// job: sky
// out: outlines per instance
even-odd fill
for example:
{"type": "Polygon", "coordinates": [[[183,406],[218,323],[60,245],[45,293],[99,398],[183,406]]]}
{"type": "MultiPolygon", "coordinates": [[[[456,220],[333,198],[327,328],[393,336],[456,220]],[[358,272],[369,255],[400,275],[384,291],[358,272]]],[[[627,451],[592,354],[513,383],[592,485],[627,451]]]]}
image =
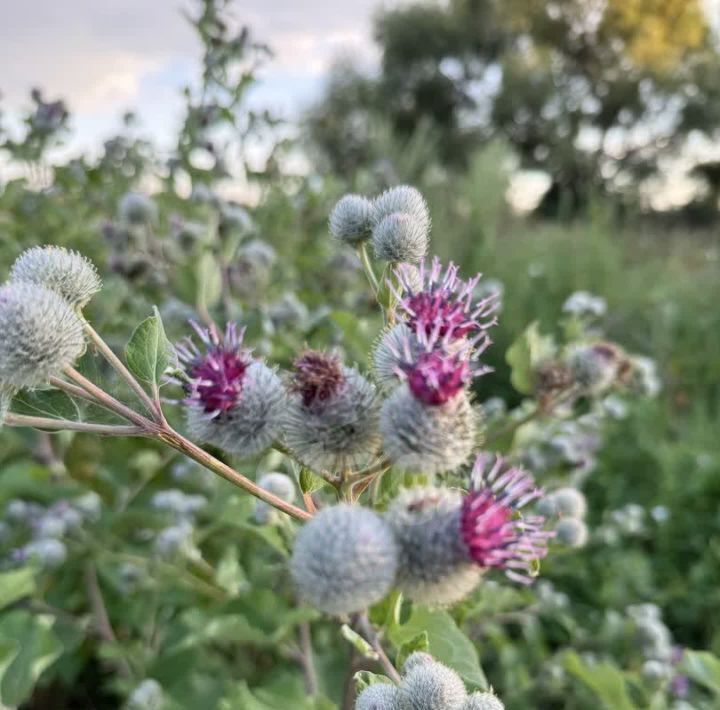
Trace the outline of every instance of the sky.
{"type": "MultiPolygon", "coordinates": [[[[193,7],[190,0],[0,0],[0,107],[11,123],[29,103],[29,88],[37,86],[43,90],[45,99],[65,98],[73,115],[71,149],[88,150],[119,129],[121,114],[131,109],[139,113],[142,133],[160,142],[172,135],[180,119],[180,88],[196,79],[200,47],[180,10],[193,7]]],[[[379,0],[237,0],[232,9],[237,20],[250,25],[257,39],[269,44],[275,53],[252,97],[253,103],[288,117],[319,95],[324,74],[336,56],[348,54],[371,67],[378,59],[372,40],[372,16],[379,0]]]]}

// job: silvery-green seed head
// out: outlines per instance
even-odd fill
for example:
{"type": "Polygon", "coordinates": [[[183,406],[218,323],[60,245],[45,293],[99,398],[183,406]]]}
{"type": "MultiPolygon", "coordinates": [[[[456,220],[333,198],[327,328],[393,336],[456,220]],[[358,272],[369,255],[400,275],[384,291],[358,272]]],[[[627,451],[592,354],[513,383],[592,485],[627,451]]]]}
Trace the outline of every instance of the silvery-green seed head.
{"type": "Polygon", "coordinates": [[[193,558],[198,556],[198,552],[193,540],[193,534],[194,530],[192,524],[185,519],[178,524],[165,528],[159,532],[154,541],[154,547],[155,551],[160,557],[168,559],[179,556],[193,558]]]}
{"type": "Polygon", "coordinates": [[[357,698],[355,705],[355,710],[399,710],[399,691],[396,686],[386,683],[376,683],[366,688],[357,698]]]}
{"type": "Polygon", "coordinates": [[[232,408],[220,413],[208,414],[202,404],[190,401],[185,408],[188,430],[193,438],[215,445],[224,450],[242,457],[249,457],[257,454],[266,449],[279,437],[285,412],[286,399],[281,380],[274,371],[259,361],[253,361],[248,367],[243,380],[241,396],[232,408]]]}
{"type": "Polygon", "coordinates": [[[422,350],[410,328],[405,323],[399,323],[394,326],[385,330],[377,340],[373,353],[373,370],[376,381],[384,391],[390,392],[396,388],[401,381],[398,370],[403,361],[405,348],[410,347],[410,355],[414,359],[422,350]]]}
{"type": "MultiPolygon", "coordinates": [[[[293,502],[295,498],[296,492],[295,483],[290,477],[283,473],[279,472],[270,472],[263,475],[258,481],[258,485],[268,491],[276,495],[286,502],[293,502]]],[[[278,511],[267,503],[261,500],[256,500],[254,514],[254,518],[258,524],[266,524],[276,519],[278,511]]]]}
{"type": "Polygon", "coordinates": [[[417,665],[405,677],[400,686],[400,709],[405,710],[461,710],[467,698],[467,694],[463,681],[455,671],[439,663],[417,665]]]}
{"type": "Polygon", "coordinates": [[[380,441],[378,429],[378,401],[376,388],[355,369],[342,366],[342,382],[334,392],[325,398],[306,403],[303,393],[298,391],[291,393],[284,421],[285,442],[294,455],[305,465],[313,470],[336,472],[345,468],[355,468],[366,462],[376,450],[380,441]]]}
{"type": "Polygon", "coordinates": [[[296,541],[290,566],[292,576],[300,596],[321,611],[332,614],[344,614],[361,611],[382,599],[389,591],[394,581],[398,562],[398,549],[391,530],[381,517],[370,509],[342,504],[323,509],[301,529],[296,541]]]}
{"type": "Polygon", "coordinates": [[[383,439],[384,450],[396,468],[409,472],[431,474],[453,471],[468,461],[476,444],[478,415],[473,409],[464,391],[442,405],[426,405],[413,395],[405,383],[396,388],[382,406],[380,418],[380,429],[383,439]]]}
{"type": "Polygon", "coordinates": [[[505,707],[498,697],[492,693],[488,692],[477,692],[470,695],[465,702],[461,710],[505,710],[505,707]]]}
{"type": "Polygon", "coordinates": [[[83,308],[100,289],[102,284],[96,269],[92,262],[79,253],[55,246],[33,247],[20,255],[11,268],[10,281],[37,284],[57,293],[74,308],[83,308]]]}
{"type": "Polygon", "coordinates": [[[394,213],[405,213],[411,215],[418,223],[425,233],[429,234],[431,226],[431,219],[427,204],[421,193],[415,188],[405,185],[401,185],[387,190],[374,200],[372,221],[373,227],[377,226],[384,218],[394,213]]]}
{"type": "Polygon", "coordinates": [[[336,239],[349,244],[358,244],[369,237],[372,227],[373,205],[366,197],[354,194],[348,194],[338,201],[330,214],[329,223],[330,232],[336,239]]]}
{"type": "Polygon", "coordinates": [[[553,492],[551,496],[556,514],[562,517],[569,517],[581,519],[585,517],[587,510],[587,503],[584,495],[578,489],[570,487],[564,487],[553,492]]]}
{"type": "Polygon", "coordinates": [[[462,599],[474,589],[481,579],[482,570],[469,558],[461,531],[461,515],[462,495],[457,491],[435,487],[403,489],[390,506],[385,516],[395,535],[399,548],[399,560],[396,585],[409,599],[419,603],[437,606],[451,605],[462,599]]]}
{"type": "Polygon", "coordinates": [[[26,558],[33,560],[40,564],[43,568],[50,569],[54,569],[59,567],[64,563],[67,558],[67,549],[64,543],[59,540],[52,538],[34,540],[28,543],[23,549],[23,553],[26,558]]]}
{"type": "Polygon", "coordinates": [[[161,710],[165,704],[165,699],[162,687],[155,679],[145,679],[133,690],[129,697],[127,706],[128,710],[161,710]]]}
{"type": "Polygon", "coordinates": [[[414,264],[421,262],[427,254],[429,246],[429,237],[426,228],[410,214],[398,212],[384,217],[373,229],[372,236],[375,258],[394,263],[403,262],[414,264]]]}
{"type": "Polygon", "coordinates": [[[403,664],[402,673],[404,675],[408,674],[411,670],[417,666],[435,663],[435,660],[429,653],[417,651],[410,654],[403,664]]]}
{"type": "Polygon", "coordinates": [[[127,192],[121,199],[119,205],[119,213],[122,220],[128,224],[138,226],[148,224],[152,224],[157,221],[158,212],[155,202],[150,198],[140,193],[134,192],[127,192]]]}
{"type": "Polygon", "coordinates": [[[591,394],[599,394],[608,390],[618,379],[621,367],[625,361],[624,356],[618,347],[612,343],[603,342],[587,345],[580,345],[573,347],[568,355],[568,364],[572,373],[575,383],[591,394]]]}
{"type": "Polygon", "coordinates": [[[12,283],[0,286],[0,381],[4,386],[19,389],[36,387],[47,383],[50,377],[61,374],[64,368],[73,364],[83,354],[85,347],[83,324],[73,309],[56,293],[36,284],[12,283]]]}
{"type": "Polygon", "coordinates": [[[583,521],[576,518],[564,518],[558,522],[555,528],[556,538],[558,542],[569,547],[578,548],[586,544],[588,537],[588,531],[587,527],[583,521]]]}

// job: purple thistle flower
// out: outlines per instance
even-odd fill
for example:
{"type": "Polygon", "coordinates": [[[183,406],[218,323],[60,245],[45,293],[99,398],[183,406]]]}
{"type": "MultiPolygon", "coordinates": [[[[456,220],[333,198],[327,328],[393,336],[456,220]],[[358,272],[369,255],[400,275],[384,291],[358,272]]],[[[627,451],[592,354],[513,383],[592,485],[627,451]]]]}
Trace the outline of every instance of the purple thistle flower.
{"type": "Polygon", "coordinates": [[[317,402],[323,402],[331,398],[338,393],[345,383],[345,377],[339,357],[318,351],[307,350],[293,362],[295,370],[290,387],[291,391],[296,392],[301,395],[304,406],[309,407],[317,402]]]}
{"type": "Polygon", "coordinates": [[[436,351],[423,353],[419,356],[416,362],[407,366],[404,372],[410,390],[416,398],[428,405],[438,405],[443,404],[453,398],[466,387],[472,378],[472,371],[468,362],[461,354],[449,354],[436,351]]]}
{"type": "Polygon", "coordinates": [[[518,511],[529,502],[543,496],[542,490],[537,487],[531,475],[518,468],[506,467],[502,458],[498,457],[488,473],[484,473],[487,456],[478,456],[473,471],[474,487],[463,501],[461,515],[460,530],[470,558],[483,568],[503,569],[510,579],[526,584],[532,581],[534,564],[547,554],[547,541],[554,533],[543,530],[544,516],[518,517],[518,511]]]}
{"type": "Polygon", "coordinates": [[[247,370],[252,362],[250,350],[242,347],[244,329],[239,330],[236,323],[228,323],[223,338],[215,328],[202,328],[192,321],[192,326],[205,346],[207,351],[202,352],[189,337],[176,347],[179,358],[184,367],[189,379],[183,383],[187,396],[185,404],[199,405],[209,415],[216,417],[234,408],[242,396],[243,384],[247,370]]]}
{"type": "Polygon", "coordinates": [[[436,340],[441,339],[447,342],[470,337],[474,345],[483,350],[490,344],[486,331],[498,322],[494,314],[498,307],[497,293],[478,301],[473,301],[473,291],[481,277],[480,273],[468,280],[458,278],[458,268],[452,261],[443,273],[439,257],[434,257],[429,268],[423,261],[417,269],[407,264],[401,264],[394,270],[401,290],[389,285],[398,300],[400,308],[405,314],[409,325],[414,332],[423,333],[428,337],[436,340]],[[422,284],[422,289],[417,288],[418,281],[422,284]]]}

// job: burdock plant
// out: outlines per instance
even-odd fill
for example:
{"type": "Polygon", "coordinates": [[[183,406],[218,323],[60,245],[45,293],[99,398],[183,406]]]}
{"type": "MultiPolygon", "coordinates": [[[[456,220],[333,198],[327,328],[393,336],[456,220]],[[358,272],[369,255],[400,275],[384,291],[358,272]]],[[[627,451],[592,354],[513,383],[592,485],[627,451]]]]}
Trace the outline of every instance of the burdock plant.
{"type": "MultiPolygon", "coordinates": [[[[343,621],[345,634],[367,657],[380,664],[388,682],[374,683],[360,694],[356,705],[363,710],[465,710],[503,707],[492,693],[468,694],[460,676],[425,653],[412,653],[401,676],[385,652],[387,640],[370,620],[399,619],[403,597],[416,605],[449,606],[468,596],[494,570],[528,585],[536,576],[553,536],[532,506],[544,497],[532,475],[516,464],[479,447],[511,448],[512,436],[524,425],[551,415],[556,404],[571,408],[579,396],[595,401],[598,395],[632,380],[623,350],[607,342],[553,349],[534,334],[512,354],[513,381],[523,393],[533,395],[538,350],[546,362],[564,362],[570,382],[549,399],[510,414],[487,433],[477,393],[490,369],[483,361],[497,313],[497,297],[478,289],[479,275],[463,280],[458,265],[426,260],[431,222],[427,203],[416,189],[401,185],[374,199],[348,194],[333,208],[328,226],[337,240],[355,247],[384,321],[373,352],[371,373],[344,361],[339,353],[306,348],[288,357],[284,371],[254,353],[239,322],[218,328],[208,307],[202,310],[203,325],[191,324],[195,334],[174,346],[168,341],[158,310],[136,328],[121,359],[84,317],[83,309],[101,286],[95,267],[81,255],[54,247],[35,247],[19,257],[0,293],[0,416],[6,425],[114,436],[143,437],[170,447],[256,497],[256,524],[274,523],[281,512],[292,519],[278,526],[286,537],[266,539],[291,546],[288,587],[298,600],[343,621]],[[123,421],[119,424],[26,415],[13,411],[12,399],[20,390],[32,390],[40,402],[46,387],[109,411],[123,421]],[[137,401],[133,406],[104,390],[76,368],[88,345],[106,360],[137,401]],[[294,478],[278,471],[254,479],[231,466],[233,459],[250,459],[271,449],[294,478]],[[175,386],[181,433],[169,421],[161,391],[175,386]],[[371,239],[376,257],[387,262],[384,281],[366,248],[371,239]]],[[[168,491],[151,499],[155,507],[175,518],[154,540],[158,560],[181,554],[198,564],[193,519],[205,509],[205,498],[168,491]]],[[[572,547],[585,543],[585,498],[567,485],[538,506],[558,519],[555,533],[561,542],[572,547]]],[[[155,204],[130,193],[122,202],[123,219],[137,226],[155,221],[155,204]]]]}

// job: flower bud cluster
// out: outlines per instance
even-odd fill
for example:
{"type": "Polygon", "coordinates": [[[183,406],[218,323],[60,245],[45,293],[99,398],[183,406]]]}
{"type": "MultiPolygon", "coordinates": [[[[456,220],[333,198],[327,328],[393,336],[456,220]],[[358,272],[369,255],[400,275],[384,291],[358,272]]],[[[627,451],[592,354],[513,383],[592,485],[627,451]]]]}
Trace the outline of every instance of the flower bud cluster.
{"type": "Polygon", "coordinates": [[[555,516],[559,519],[554,528],[557,541],[566,546],[576,548],[582,547],[586,544],[588,537],[588,529],[584,520],[587,512],[587,503],[585,497],[578,489],[570,487],[563,487],[556,490],[544,498],[538,507],[544,515],[555,516]]]}
{"type": "Polygon", "coordinates": [[[0,533],[0,546],[9,548],[8,558],[16,563],[31,561],[46,569],[58,568],[65,562],[68,553],[67,546],[68,541],[80,528],[93,522],[99,517],[101,502],[99,496],[92,491],[71,499],[61,499],[47,506],[22,499],[12,499],[6,503],[3,516],[3,527],[0,533]]]}
{"type": "Polygon", "coordinates": [[[504,704],[492,692],[476,692],[469,695],[461,678],[454,670],[437,661],[428,653],[414,652],[406,660],[402,669],[402,676],[399,686],[382,683],[369,686],[358,696],[354,710],[504,710],[504,704]]]}
{"type": "Polygon", "coordinates": [[[535,564],[547,553],[547,540],[553,535],[543,530],[544,517],[536,516],[518,517],[521,507],[542,495],[530,476],[521,470],[507,467],[500,458],[486,472],[483,458],[479,457],[474,473],[475,485],[468,494],[432,486],[401,491],[383,516],[361,507],[342,505],[325,509],[304,526],[296,542],[291,565],[292,574],[301,596],[320,609],[332,613],[350,613],[382,599],[393,585],[410,599],[429,605],[450,605],[462,599],[476,587],[484,571],[500,568],[513,580],[528,583],[536,573],[535,564]]]}

